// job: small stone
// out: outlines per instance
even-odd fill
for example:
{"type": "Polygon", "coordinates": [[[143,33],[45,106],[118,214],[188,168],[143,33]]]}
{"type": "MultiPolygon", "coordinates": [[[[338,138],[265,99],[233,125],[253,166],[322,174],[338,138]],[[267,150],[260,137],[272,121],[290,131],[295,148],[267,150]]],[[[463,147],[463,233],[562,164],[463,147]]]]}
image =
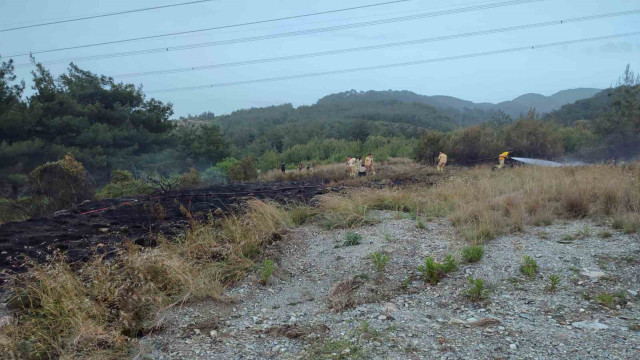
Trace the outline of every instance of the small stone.
{"type": "Polygon", "coordinates": [[[467,325],[467,322],[463,320],[454,318],[453,318],[449,320],[448,324],[451,325],[467,325]]]}
{"type": "Polygon", "coordinates": [[[514,343],[510,344],[509,346],[511,350],[515,350],[517,349],[517,345],[514,343]]]}
{"type": "Polygon", "coordinates": [[[378,318],[378,320],[386,320],[387,318],[387,316],[383,315],[379,315],[378,318]]]}
{"type": "Polygon", "coordinates": [[[601,269],[597,268],[583,268],[580,273],[580,275],[588,277],[593,281],[597,281],[598,280],[602,277],[606,275],[601,269]]]}
{"type": "Polygon", "coordinates": [[[572,326],[576,328],[590,330],[602,330],[610,328],[606,325],[598,322],[597,321],[593,322],[581,321],[582,322],[578,322],[572,323],[572,326]]]}
{"type": "Polygon", "coordinates": [[[349,354],[351,352],[350,348],[348,348],[344,349],[341,353],[342,354],[349,354]]]}
{"type": "Polygon", "coordinates": [[[579,311],[580,312],[585,312],[585,309],[584,308],[580,308],[579,311]]]}
{"type": "Polygon", "coordinates": [[[626,291],[630,294],[630,295],[635,297],[636,296],[638,295],[638,292],[634,290],[629,289],[629,290],[626,291]]]}
{"type": "Polygon", "coordinates": [[[640,323],[632,323],[628,325],[628,329],[632,331],[640,331],[640,323]]]}
{"type": "Polygon", "coordinates": [[[210,331],[209,335],[213,338],[216,338],[218,336],[218,332],[215,330],[211,330],[213,331],[210,331]]]}

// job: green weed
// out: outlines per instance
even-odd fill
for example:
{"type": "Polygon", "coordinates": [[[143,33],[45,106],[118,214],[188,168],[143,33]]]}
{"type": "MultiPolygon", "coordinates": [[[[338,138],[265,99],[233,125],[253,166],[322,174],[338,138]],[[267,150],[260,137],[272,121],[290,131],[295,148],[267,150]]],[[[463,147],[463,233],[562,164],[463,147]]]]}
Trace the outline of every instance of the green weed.
{"type": "Polygon", "coordinates": [[[381,252],[376,252],[371,255],[372,262],[376,271],[380,273],[384,272],[386,266],[389,260],[389,256],[388,255],[381,252]]]}
{"type": "Polygon", "coordinates": [[[258,268],[258,272],[260,276],[260,283],[264,285],[266,285],[272,277],[275,267],[273,260],[264,260],[260,266],[258,268]]]}
{"type": "Polygon", "coordinates": [[[560,278],[559,276],[555,274],[550,274],[548,280],[549,278],[549,283],[546,288],[548,292],[556,292],[559,284],[560,282],[560,278]]]}
{"type": "Polygon", "coordinates": [[[469,288],[463,291],[463,294],[472,301],[475,302],[487,299],[491,291],[487,288],[484,280],[480,278],[468,278],[469,288]]]}
{"type": "Polygon", "coordinates": [[[484,247],[482,246],[467,246],[469,247],[465,247],[462,251],[462,260],[466,263],[474,263],[478,262],[483,258],[484,254],[484,247]]]}
{"type": "Polygon", "coordinates": [[[532,277],[536,274],[538,270],[538,266],[536,261],[529,256],[524,256],[522,260],[521,266],[520,269],[522,273],[526,276],[531,278],[532,277]]]}
{"type": "Polygon", "coordinates": [[[435,261],[432,257],[425,258],[425,264],[418,266],[417,270],[422,273],[423,280],[433,285],[438,284],[442,277],[446,274],[455,271],[457,268],[457,263],[451,255],[446,255],[444,263],[439,263],[435,261]]]}
{"type": "Polygon", "coordinates": [[[352,232],[347,232],[345,235],[345,240],[343,244],[343,246],[355,246],[360,245],[360,243],[362,239],[362,235],[352,232]]]}

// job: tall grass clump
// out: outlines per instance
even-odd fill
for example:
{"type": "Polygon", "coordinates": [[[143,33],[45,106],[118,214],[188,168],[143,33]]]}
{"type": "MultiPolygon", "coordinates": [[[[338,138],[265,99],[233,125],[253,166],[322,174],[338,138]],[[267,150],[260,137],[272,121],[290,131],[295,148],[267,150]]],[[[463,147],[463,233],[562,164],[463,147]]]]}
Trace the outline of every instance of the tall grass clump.
{"type": "Polygon", "coordinates": [[[369,212],[371,208],[364,204],[361,198],[349,196],[342,196],[334,194],[329,194],[318,197],[318,207],[322,212],[323,226],[328,229],[347,228],[354,228],[365,225],[376,223],[376,220],[372,218],[369,212]]]}
{"type": "Polygon", "coordinates": [[[470,246],[463,248],[463,249],[461,253],[463,261],[467,263],[474,263],[478,262],[483,258],[484,254],[484,247],[482,246],[470,246]]]}
{"type": "Polygon", "coordinates": [[[157,248],[144,248],[128,243],[124,244],[113,258],[107,259],[97,254],[84,264],[69,265],[61,254],[57,254],[48,264],[29,263],[28,271],[9,277],[7,289],[11,295],[8,304],[15,313],[12,323],[0,328],[0,353],[9,358],[24,359],[107,359],[126,358],[136,343],[134,338],[152,331],[159,326],[159,315],[163,310],[186,301],[219,297],[226,286],[239,279],[254,266],[252,258],[264,246],[278,237],[289,225],[290,220],[286,211],[278,206],[256,200],[248,201],[246,212],[203,223],[196,221],[187,213],[191,225],[184,235],[173,238],[159,238],[157,248]]]}
{"type": "Polygon", "coordinates": [[[429,190],[434,193],[447,195],[454,206],[448,217],[468,240],[475,242],[482,242],[506,233],[522,231],[527,225],[542,226],[551,224],[555,219],[608,218],[613,220],[614,226],[626,232],[637,232],[640,228],[640,187],[638,182],[639,165],[624,167],[596,166],[556,168],[532,167],[526,166],[496,171],[481,167],[469,171],[447,182],[439,183],[429,190]]]}

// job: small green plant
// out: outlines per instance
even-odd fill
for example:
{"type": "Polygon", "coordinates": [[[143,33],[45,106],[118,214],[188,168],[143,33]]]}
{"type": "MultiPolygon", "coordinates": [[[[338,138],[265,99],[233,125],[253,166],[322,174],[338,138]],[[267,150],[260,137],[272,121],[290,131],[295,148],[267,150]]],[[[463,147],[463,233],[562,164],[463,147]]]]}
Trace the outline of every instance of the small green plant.
{"type": "Polygon", "coordinates": [[[382,237],[385,242],[391,242],[392,238],[391,240],[391,235],[389,233],[385,232],[384,234],[383,232],[383,237],[382,237]]]}
{"type": "Polygon", "coordinates": [[[416,220],[416,227],[420,229],[424,229],[426,228],[426,224],[424,222],[422,218],[417,217],[416,220]]]}
{"type": "Polygon", "coordinates": [[[446,255],[444,263],[439,263],[435,261],[432,257],[425,258],[425,264],[418,266],[417,270],[422,273],[423,278],[425,282],[428,282],[433,285],[437,284],[444,275],[451,272],[455,271],[457,267],[457,263],[451,255],[446,255]]]}
{"type": "Polygon", "coordinates": [[[384,272],[386,266],[389,260],[389,256],[388,255],[381,252],[376,252],[371,255],[372,262],[377,272],[381,273],[384,272]]]}
{"type": "Polygon", "coordinates": [[[272,276],[275,269],[275,266],[273,260],[264,260],[258,269],[258,272],[260,276],[260,283],[264,285],[268,283],[272,276]]]}
{"type": "Polygon", "coordinates": [[[462,258],[465,263],[475,263],[481,260],[484,255],[484,247],[482,246],[467,246],[469,247],[465,247],[462,251],[462,258]]]}
{"type": "Polygon", "coordinates": [[[458,262],[450,255],[446,255],[445,260],[442,266],[442,267],[446,274],[454,271],[457,269],[458,262]]]}
{"type": "Polygon", "coordinates": [[[345,240],[343,244],[343,246],[354,246],[359,245],[361,240],[362,240],[362,235],[352,232],[347,232],[345,235],[345,240]]]}
{"type": "Polygon", "coordinates": [[[613,233],[605,230],[600,232],[599,235],[601,238],[606,239],[611,238],[613,235],[613,233]]]}
{"type": "Polygon", "coordinates": [[[410,275],[409,277],[408,275],[402,282],[401,287],[404,289],[408,289],[411,279],[410,275]]]}
{"type": "Polygon", "coordinates": [[[574,237],[572,235],[568,234],[564,234],[561,238],[562,240],[567,242],[569,241],[573,241],[574,239],[574,237]]]}
{"type": "Polygon", "coordinates": [[[524,256],[522,260],[522,261],[520,269],[523,274],[528,277],[533,277],[537,273],[538,267],[537,262],[529,256],[524,256]]]}
{"type": "Polygon", "coordinates": [[[595,301],[599,304],[606,307],[611,308],[615,308],[615,306],[623,303],[627,296],[623,293],[600,293],[595,296],[595,301]]]}
{"type": "Polygon", "coordinates": [[[468,278],[469,288],[463,291],[463,294],[471,301],[475,302],[487,299],[489,295],[490,291],[486,286],[485,281],[480,278],[468,278]]]}
{"type": "Polygon", "coordinates": [[[560,278],[559,276],[555,274],[551,274],[548,278],[549,279],[549,283],[547,286],[547,291],[552,292],[556,292],[559,284],[560,282],[560,278]]]}

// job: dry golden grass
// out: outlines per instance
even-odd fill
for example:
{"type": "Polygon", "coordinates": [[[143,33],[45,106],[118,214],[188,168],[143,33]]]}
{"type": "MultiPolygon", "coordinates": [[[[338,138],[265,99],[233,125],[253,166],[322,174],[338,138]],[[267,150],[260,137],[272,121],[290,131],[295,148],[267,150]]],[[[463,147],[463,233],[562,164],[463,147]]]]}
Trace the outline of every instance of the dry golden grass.
{"type": "Polygon", "coordinates": [[[387,161],[376,163],[376,175],[370,175],[362,177],[351,178],[349,175],[349,169],[347,165],[342,163],[338,164],[321,165],[317,166],[311,171],[304,169],[300,172],[296,170],[289,170],[284,174],[279,170],[272,170],[267,172],[262,175],[261,180],[269,182],[284,181],[301,181],[320,180],[333,183],[360,184],[373,180],[388,179],[394,179],[412,177],[420,170],[427,173],[434,173],[433,169],[425,169],[419,164],[409,159],[401,158],[392,158],[387,161]]]}
{"type": "Polygon", "coordinates": [[[157,248],[145,249],[129,244],[123,247],[115,259],[107,260],[97,255],[89,262],[73,270],[59,254],[50,264],[32,264],[31,269],[10,279],[9,286],[13,295],[9,302],[15,312],[13,322],[0,330],[0,357],[38,359],[54,358],[75,359],[119,359],[127,356],[135,337],[153,330],[159,325],[159,316],[162,310],[189,300],[219,297],[226,286],[242,277],[253,265],[252,257],[258,254],[261,248],[289,226],[290,220],[287,212],[279,206],[252,199],[247,204],[246,213],[203,224],[191,220],[191,226],[184,236],[173,239],[160,239],[157,248]]]}
{"type": "MultiPolygon", "coordinates": [[[[357,209],[380,209],[410,212],[420,215],[439,217],[447,216],[465,238],[475,243],[480,243],[505,233],[521,231],[528,225],[548,225],[557,219],[575,219],[588,217],[612,220],[614,226],[629,232],[640,231],[640,165],[623,167],[593,166],[558,168],[522,167],[497,171],[485,166],[455,173],[448,179],[430,187],[418,185],[394,189],[362,189],[345,194],[346,202],[357,209]]],[[[330,207],[324,206],[325,211],[335,211],[330,207]]]]}

